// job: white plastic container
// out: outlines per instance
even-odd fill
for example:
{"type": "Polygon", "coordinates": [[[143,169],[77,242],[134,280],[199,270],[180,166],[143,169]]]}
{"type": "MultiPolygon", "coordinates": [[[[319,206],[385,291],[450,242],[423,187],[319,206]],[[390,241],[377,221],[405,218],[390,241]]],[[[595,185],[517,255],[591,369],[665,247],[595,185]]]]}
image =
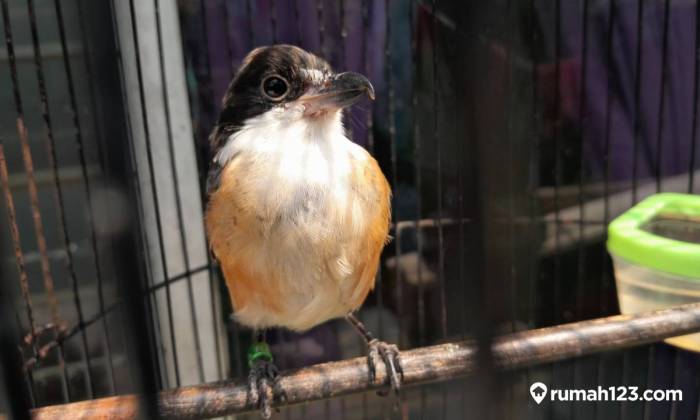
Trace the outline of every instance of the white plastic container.
{"type": "MultiPolygon", "coordinates": [[[[620,309],[623,314],[631,314],[656,310],[700,301],[700,281],[653,270],[639,265],[630,263],[619,257],[613,256],[616,282],[620,309]]],[[[668,343],[684,349],[700,352],[700,333],[671,338],[664,341],[668,343]]]]}
{"type": "MultiPolygon", "coordinates": [[[[700,301],[700,196],[665,193],[649,197],[616,219],[609,227],[608,249],[613,259],[619,304],[622,314],[631,314],[676,306],[700,301]]],[[[700,333],[665,339],[670,344],[688,350],[700,352],[700,333]]]]}

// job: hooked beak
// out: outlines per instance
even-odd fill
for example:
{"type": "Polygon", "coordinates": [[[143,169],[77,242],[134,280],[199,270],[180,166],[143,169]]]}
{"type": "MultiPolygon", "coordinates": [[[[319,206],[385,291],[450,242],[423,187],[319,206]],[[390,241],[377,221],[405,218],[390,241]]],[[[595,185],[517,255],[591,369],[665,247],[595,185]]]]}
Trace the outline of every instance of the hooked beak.
{"type": "Polygon", "coordinates": [[[330,80],[326,82],[322,88],[313,94],[301,96],[300,100],[305,104],[306,108],[305,114],[315,114],[326,110],[346,108],[358,102],[364,94],[368,95],[370,99],[374,100],[375,96],[373,87],[369,80],[364,76],[358,73],[350,72],[345,72],[333,76],[330,80]]]}

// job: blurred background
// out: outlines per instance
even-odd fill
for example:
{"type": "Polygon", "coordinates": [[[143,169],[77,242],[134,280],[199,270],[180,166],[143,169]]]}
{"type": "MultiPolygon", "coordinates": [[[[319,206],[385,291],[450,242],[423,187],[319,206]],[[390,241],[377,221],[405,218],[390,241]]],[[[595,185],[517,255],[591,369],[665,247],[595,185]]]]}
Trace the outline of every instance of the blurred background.
{"type": "MultiPolygon", "coordinates": [[[[243,376],[250,334],[233,323],[225,286],[207,250],[202,221],[203,187],[210,155],[206,139],[217,118],[224,91],[245,54],[256,46],[290,42],[327,59],[335,69],[365,73],[375,86],[377,101],[363,101],[344,116],[348,133],[377,158],[393,189],[393,239],[384,251],[376,287],[359,314],[371,330],[402,349],[542,327],[619,313],[612,263],[605,247],[607,223],[640,200],[658,191],[700,193],[700,150],[697,130],[700,35],[700,6],[693,0],[368,1],[334,0],[2,0],[0,60],[0,136],[6,168],[0,234],[4,346],[21,349],[21,389],[33,407],[243,376]]],[[[369,393],[281,409],[283,418],[498,418],[697,419],[700,399],[699,356],[662,343],[565,361],[513,373],[484,372],[465,379],[406,389],[399,412],[392,410],[393,401],[369,393]],[[531,402],[528,386],[538,380],[556,388],[589,388],[625,385],[684,390],[683,402],[609,403],[531,402]]],[[[268,335],[279,366],[284,369],[362,355],[365,347],[343,320],[329,322],[301,335],[275,329],[268,335]]]]}

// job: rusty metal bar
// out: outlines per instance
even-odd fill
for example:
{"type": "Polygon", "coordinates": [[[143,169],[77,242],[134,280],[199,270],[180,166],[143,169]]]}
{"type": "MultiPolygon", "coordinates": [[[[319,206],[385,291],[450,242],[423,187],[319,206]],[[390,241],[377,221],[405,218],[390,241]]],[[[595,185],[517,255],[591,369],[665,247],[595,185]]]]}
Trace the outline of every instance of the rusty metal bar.
{"type": "MultiPolygon", "coordinates": [[[[700,302],[669,309],[636,315],[622,315],[521,332],[496,338],[493,342],[493,360],[498,369],[511,370],[601,352],[652,343],[669,337],[700,331],[700,302]]],[[[369,380],[366,358],[361,357],[343,361],[327,363],[282,373],[280,379],[280,388],[286,396],[285,404],[293,404],[361,392],[381,387],[387,379],[383,366],[379,365],[375,383],[369,380]]],[[[163,391],[158,395],[158,408],[160,416],[178,419],[215,417],[255,410],[253,402],[248,399],[246,381],[230,380],[163,391]]],[[[474,373],[479,369],[476,346],[473,341],[461,341],[408,350],[401,353],[405,384],[409,385],[446,380],[474,373]]],[[[41,408],[32,410],[32,418],[39,420],[70,418],[128,419],[138,415],[138,399],[134,394],[41,408]]]]}
{"type": "MultiPolygon", "coordinates": [[[[0,286],[0,316],[6,321],[4,327],[0,329],[0,376],[4,377],[11,411],[16,411],[20,405],[35,406],[32,387],[33,378],[31,372],[24,372],[28,388],[29,401],[25,401],[22,391],[18,391],[17,383],[10,383],[17,374],[14,364],[18,356],[15,345],[16,335],[22,328],[12,297],[12,293],[9,289],[9,285],[5,283],[0,286]],[[17,327],[13,326],[10,318],[17,318],[17,327]],[[12,395],[15,391],[20,395],[12,395]]],[[[3,140],[0,136],[0,188],[3,192],[16,264],[19,276],[21,293],[24,299],[30,329],[33,335],[36,331],[36,327],[31,302],[28,277],[25,264],[24,254],[21,247],[21,241],[17,223],[13,197],[9,187],[7,162],[5,156],[3,140]]],[[[32,350],[36,351],[36,347],[32,341],[32,350]]],[[[3,9],[4,17],[8,11],[3,9]]],[[[3,2],[2,7],[6,6],[3,2]]]]}
{"type": "MultiPolygon", "coordinates": [[[[13,95],[16,113],[16,125],[22,151],[22,157],[26,175],[30,206],[37,244],[40,257],[42,276],[48,304],[53,324],[57,326],[56,332],[60,335],[61,320],[49,263],[46,239],[39,204],[38,192],[34,174],[34,168],[27,130],[24,121],[24,108],[21,95],[17,64],[15,58],[13,37],[7,0],[1,0],[0,5],[4,28],[4,38],[7,51],[13,95]]],[[[14,245],[16,259],[20,273],[20,280],[27,309],[30,332],[26,341],[36,356],[36,320],[33,313],[32,302],[30,298],[28,276],[21,270],[26,270],[24,256],[20,259],[18,255],[22,253],[21,246],[14,245]]],[[[61,388],[64,400],[70,401],[70,389],[67,377],[63,348],[58,346],[58,364],[62,371],[61,380],[61,388]]],[[[17,229],[16,219],[12,215],[10,222],[12,229],[17,229]]],[[[7,179],[2,184],[7,189],[6,196],[11,199],[7,179]]],[[[34,16],[30,14],[30,24],[35,26],[34,16]]],[[[3,152],[3,165],[6,167],[3,152]]],[[[18,240],[19,236],[12,238],[18,240]]],[[[37,49],[36,44],[32,48],[37,49]]]]}
{"type": "Polygon", "coordinates": [[[10,234],[12,241],[16,264],[19,274],[21,293],[25,304],[29,326],[32,336],[36,335],[36,329],[37,331],[29,287],[29,281],[25,261],[24,254],[21,247],[21,242],[14,204],[14,200],[8,184],[8,170],[4,150],[4,145],[0,141],[0,184],[4,195],[7,214],[10,227],[10,234]]]}
{"type": "MultiPolygon", "coordinates": [[[[79,293],[78,278],[74,256],[70,249],[72,241],[70,235],[66,216],[65,186],[60,185],[59,164],[57,157],[55,132],[53,124],[43,62],[34,0],[27,0],[27,9],[30,25],[30,30],[34,55],[34,63],[43,120],[44,132],[46,137],[47,159],[49,165],[52,169],[54,184],[54,199],[56,210],[58,234],[65,250],[65,267],[72,284],[74,302],[79,324],[84,322],[84,312],[79,293]]],[[[61,319],[59,313],[59,304],[56,298],[53,278],[45,272],[44,277],[45,287],[49,300],[53,323],[58,329],[57,339],[65,332],[65,324],[61,319]]],[[[82,351],[85,362],[85,370],[81,369],[81,375],[84,371],[87,393],[91,399],[95,395],[91,373],[93,369],[89,348],[87,332],[82,329],[81,334],[82,351]]],[[[37,225],[37,237],[42,236],[40,242],[46,243],[43,229],[40,219],[37,225]]],[[[61,366],[65,363],[64,349],[60,345],[58,348],[61,366]]],[[[43,268],[45,259],[48,268],[48,257],[45,249],[40,248],[43,268]]],[[[62,31],[61,43],[66,53],[65,35],[62,31]]],[[[69,93],[74,100],[74,95],[72,84],[69,80],[69,93]]],[[[35,183],[34,175],[28,179],[30,183],[35,183]]],[[[85,169],[85,160],[81,159],[81,164],[85,169]]],[[[77,109],[74,105],[73,110],[77,109]]],[[[88,202],[90,197],[88,193],[88,202]]]]}

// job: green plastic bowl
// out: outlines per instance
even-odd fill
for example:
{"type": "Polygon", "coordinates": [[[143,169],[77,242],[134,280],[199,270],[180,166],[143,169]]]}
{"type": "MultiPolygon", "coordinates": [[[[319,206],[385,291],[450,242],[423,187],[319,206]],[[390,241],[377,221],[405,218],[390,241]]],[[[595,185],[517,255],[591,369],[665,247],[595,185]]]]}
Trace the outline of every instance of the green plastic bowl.
{"type": "Polygon", "coordinates": [[[647,198],[617,218],[609,225],[607,248],[610,253],[631,263],[652,269],[700,281],[700,196],[674,193],[660,193],[647,198]],[[686,238],[684,238],[683,223],[687,226],[686,238]],[[667,232],[663,233],[664,228],[667,232]]]}
{"type": "MultiPolygon", "coordinates": [[[[663,193],[647,198],[620,216],[610,224],[607,246],[614,263],[617,291],[621,312],[625,314],[631,314],[676,306],[700,301],[700,196],[669,193],[663,193]]],[[[666,339],[668,343],[688,350],[700,352],[700,333],[666,339]]]]}

